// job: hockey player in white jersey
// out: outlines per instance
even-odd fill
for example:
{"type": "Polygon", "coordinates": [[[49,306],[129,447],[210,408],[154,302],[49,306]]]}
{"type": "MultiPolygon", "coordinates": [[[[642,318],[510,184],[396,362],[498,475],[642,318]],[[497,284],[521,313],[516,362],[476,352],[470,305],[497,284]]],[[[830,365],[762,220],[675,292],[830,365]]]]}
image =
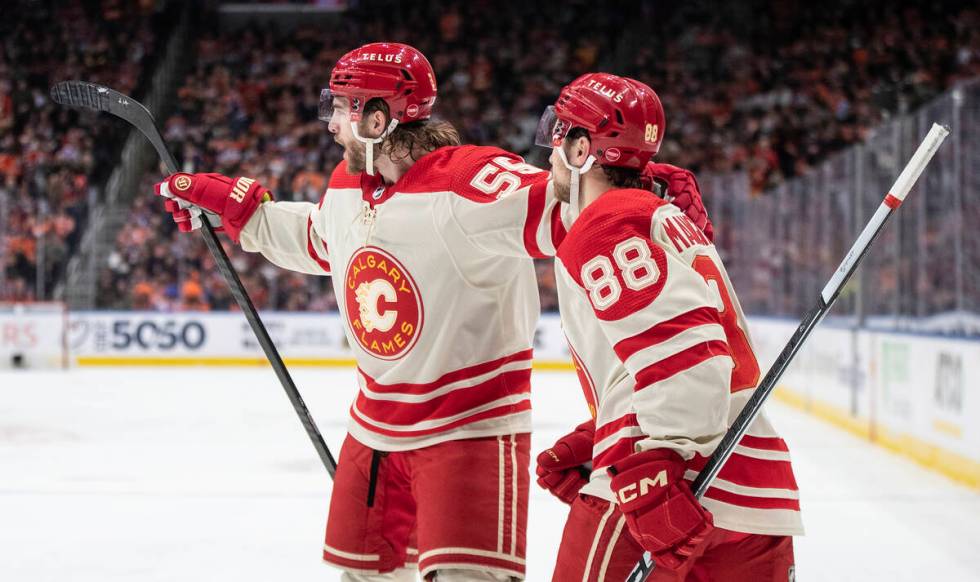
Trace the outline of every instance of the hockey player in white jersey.
{"type": "MultiPolygon", "coordinates": [[[[224,231],[246,251],[258,252],[284,268],[316,275],[331,275],[348,339],[356,357],[359,393],[350,410],[349,434],[339,453],[322,559],[344,570],[344,581],[406,581],[421,576],[438,582],[523,579],[529,456],[531,343],[539,312],[535,273],[523,236],[548,223],[541,214],[526,217],[530,189],[543,205],[548,174],[497,148],[462,146],[453,126],[429,120],[438,89],[430,63],[415,48],[395,43],[374,43],[341,57],[321,98],[321,115],[345,153],[319,203],[272,201],[273,195],[254,180],[209,174],[176,174],[157,186],[162,195],[180,198],[220,215],[224,231]],[[526,207],[509,216],[517,230],[506,234],[508,256],[459,227],[453,213],[469,214],[521,188],[526,207]]],[[[197,209],[181,210],[172,199],[167,206],[184,231],[200,219],[197,209]]]]}
{"type": "MultiPolygon", "coordinates": [[[[316,275],[331,275],[358,366],[359,393],[351,408],[349,435],[341,450],[330,506],[323,559],[345,570],[344,580],[413,580],[416,567],[426,578],[441,581],[523,579],[528,485],[531,344],[539,309],[532,257],[552,256],[566,229],[561,204],[551,195],[547,173],[525,164],[520,157],[492,147],[461,146],[453,126],[428,120],[437,93],[434,73],[426,58],[410,46],[376,42],[346,54],[336,65],[321,100],[321,114],[345,152],[320,203],[279,202],[255,180],[208,174],[176,174],[157,186],[161,195],[180,198],[196,206],[186,211],[169,199],[167,207],[184,231],[200,220],[199,206],[220,215],[225,232],[245,250],[260,253],[282,267],[316,275]]],[[[688,203],[700,213],[700,199],[688,203]]]]}
{"type": "Polygon", "coordinates": [[[562,324],[576,362],[594,424],[586,423],[539,456],[541,483],[572,503],[553,577],[554,581],[623,581],[646,549],[652,553],[658,565],[650,581],[785,581],[793,579],[792,535],[801,534],[798,493],[786,445],[761,414],[699,504],[688,487],[758,383],[759,370],[741,309],[716,251],[704,233],[674,206],[640,188],[640,171],[658,150],[665,130],[664,112],[655,91],[638,81],[601,73],[586,75],[567,85],[542,120],[543,134],[553,150],[551,158],[555,194],[570,206],[573,223],[557,251],[556,269],[562,324]],[[587,483],[573,472],[584,459],[592,460],[592,473],[587,483]]]}

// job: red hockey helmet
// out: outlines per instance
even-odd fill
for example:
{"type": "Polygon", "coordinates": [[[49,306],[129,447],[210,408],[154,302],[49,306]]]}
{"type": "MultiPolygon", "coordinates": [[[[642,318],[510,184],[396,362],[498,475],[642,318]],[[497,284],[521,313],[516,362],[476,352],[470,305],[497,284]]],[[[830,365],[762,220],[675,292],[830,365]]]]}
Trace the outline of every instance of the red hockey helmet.
{"type": "Polygon", "coordinates": [[[581,127],[588,131],[591,142],[591,153],[600,165],[642,169],[659,150],[664,135],[665,117],[659,97],[650,87],[638,81],[605,73],[592,73],[581,76],[563,88],[554,106],[547,109],[539,124],[536,143],[548,147],[558,146],[572,127],[581,127]]]}
{"type": "Polygon", "coordinates": [[[430,63],[420,51],[406,44],[384,42],[367,44],[346,54],[340,58],[331,73],[329,88],[321,91],[320,108],[320,119],[328,122],[333,110],[333,98],[339,96],[350,99],[351,121],[359,121],[365,105],[372,98],[382,98],[387,105],[392,119],[405,123],[428,119],[436,98],[437,88],[434,71],[430,63]]]}

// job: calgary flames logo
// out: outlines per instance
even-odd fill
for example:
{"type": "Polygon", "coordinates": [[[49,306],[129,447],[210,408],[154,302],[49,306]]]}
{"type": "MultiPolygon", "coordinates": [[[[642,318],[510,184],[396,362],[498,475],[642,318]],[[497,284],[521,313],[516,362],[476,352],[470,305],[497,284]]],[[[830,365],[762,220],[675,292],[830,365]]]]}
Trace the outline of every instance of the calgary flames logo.
{"type": "Polygon", "coordinates": [[[352,331],[361,347],[376,357],[387,360],[397,359],[405,355],[417,341],[423,320],[423,308],[416,284],[405,268],[391,255],[375,247],[367,247],[355,252],[347,267],[345,285],[345,301],[347,317],[352,331]]]}

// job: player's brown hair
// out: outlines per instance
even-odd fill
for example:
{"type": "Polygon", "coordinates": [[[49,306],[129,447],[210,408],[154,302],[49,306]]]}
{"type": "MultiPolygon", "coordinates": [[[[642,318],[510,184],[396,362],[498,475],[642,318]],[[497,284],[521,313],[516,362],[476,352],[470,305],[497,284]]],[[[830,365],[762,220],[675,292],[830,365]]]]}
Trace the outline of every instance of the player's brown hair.
{"type": "MultiPolygon", "coordinates": [[[[383,153],[390,156],[395,152],[405,152],[402,158],[409,157],[414,161],[423,155],[442,147],[461,145],[461,140],[458,132],[451,123],[443,121],[421,120],[398,125],[382,143],[380,148],[383,153]]],[[[381,99],[375,98],[368,101],[365,107],[365,115],[379,110],[389,117],[388,105],[381,99]]]]}
{"type": "Polygon", "coordinates": [[[602,166],[602,168],[608,181],[615,187],[625,189],[645,189],[641,177],[641,172],[635,169],[609,166],[602,166]]]}
{"type": "MultiPolygon", "coordinates": [[[[609,183],[615,187],[624,189],[628,188],[639,189],[644,189],[640,170],[613,166],[600,165],[609,183]]],[[[580,137],[590,138],[588,131],[580,127],[572,127],[565,138],[569,142],[580,137]]]]}

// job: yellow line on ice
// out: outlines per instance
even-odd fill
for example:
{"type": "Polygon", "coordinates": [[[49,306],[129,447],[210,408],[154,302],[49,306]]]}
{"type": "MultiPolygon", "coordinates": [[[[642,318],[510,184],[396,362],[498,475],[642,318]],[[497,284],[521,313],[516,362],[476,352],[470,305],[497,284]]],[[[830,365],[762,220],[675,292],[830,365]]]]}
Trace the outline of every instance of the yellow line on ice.
{"type": "MultiPolygon", "coordinates": [[[[969,487],[980,490],[980,463],[926,442],[911,435],[894,432],[867,419],[854,418],[847,412],[834,406],[808,398],[781,385],[774,391],[773,396],[782,403],[807,413],[882,447],[909,458],[926,468],[944,475],[969,487]]],[[[183,366],[233,367],[238,366],[268,366],[268,362],[261,357],[176,356],[172,357],[144,356],[123,357],[109,356],[77,356],[76,363],[83,367],[132,366],[140,367],[183,366]]],[[[356,365],[354,358],[284,358],[286,365],[292,367],[311,367],[350,368],[356,365]]],[[[574,371],[571,361],[556,360],[533,360],[533,369],[539,371],[574,371]]]]}
{"type": "Polygon", "coordinates": [[[897,432],[866,419],[854,418],[846,411],[835,406],[808,398],[783,386],[779,386],[773,393],[774,398],[785,404],[810,414],[872,443],[913,460],[922,466],[974,489],[980,490],[980,463],[959,454],[944,449],[911,435],[897,432]]]}
{"type": "MultiPolygon", "coordinates": [[[[263,357],[182,356],[165,357],[161,356],[134,356],[130,357],[112,356],[78,356],[74,359],[79,367],[128,367],[205,366],[212,367],[267,366],[269,362],[263,357]]],[[[283,359],[287,366],[300,367],[350,368],[356,366],[356,361],[352,358],[302,358],[288,357],[283,359]]],[[[574,367],[570,361],[550,360],[533,360],[532,369],[544,371],[573,371],[574,367]]]]}

